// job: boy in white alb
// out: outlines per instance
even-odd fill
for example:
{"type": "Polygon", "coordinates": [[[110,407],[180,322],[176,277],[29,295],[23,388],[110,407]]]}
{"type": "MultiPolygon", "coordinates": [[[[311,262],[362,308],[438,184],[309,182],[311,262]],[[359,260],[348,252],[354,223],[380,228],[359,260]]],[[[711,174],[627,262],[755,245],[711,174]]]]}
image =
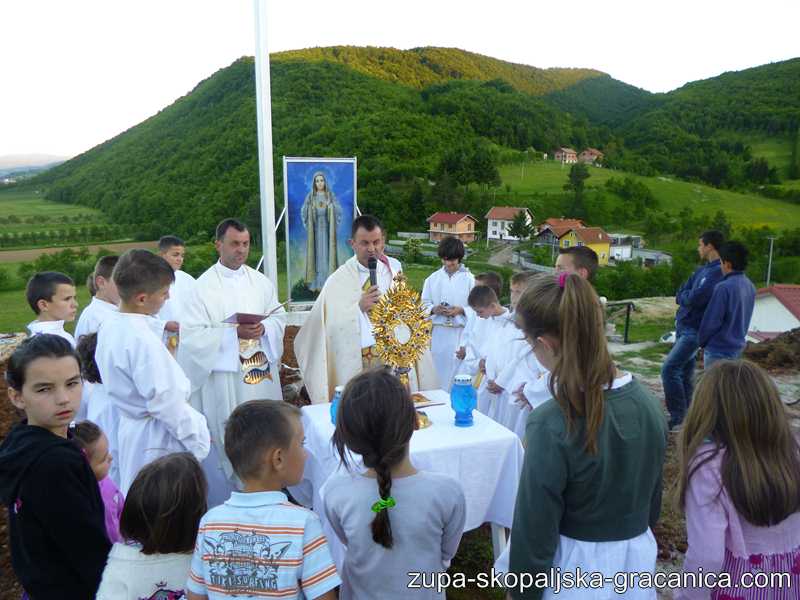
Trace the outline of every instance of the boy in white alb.
{"type": "Polygon", "coordinates": [[[165,342],[171,351],[177,346],[180,324],[186,303],[188,302],[195,287],[195,279],[187,273],[181,270],[185,256],[185,244],[183,240],[175,236],[168,235],[160,238],[158,246],[158,254],[167,261],[174,271],[175,279],[169,290],[169,297],[157,315],[158,319],[165,322],[164,331],[165,342]]]}
{"type": "Polygon", "coordinates": [[[129,250],[120,258],[113,275],[121,300],[119,313],[102,324],[99,330],[95,358],[106,394],[119,412],[117,437],[119,457],[120,489],[125,494],[140,468],[158,457],[174,452],[189,451],[200,461],[208,455],[210,440],[205,417],[189,405],[190,384],[180,367],[148,324],[148,320],[159,310],[168,296],[169,287],[174,279],[173,270],[165,260],[145,250],[129,250]]]}
{"type": "Polygon", "coordinates": [[[456,352],[459,348],[467,317],[465,310],[469,293],[476,283],[474,277],[462,263],[465,253],[464,244],[458,238],[448,237],[439,242],[438,254],[442,262],[443,267],[429,276],[423,284],[422,301],[430,311],[433,328],[431,344],[431,352],[441,387],[449,392],[457,363],[456,352]]]}
{"type": "Polygon", "coordinates": [[[74,321],[78,306],[74,282],[69,276],[58,272],[49,271],[37,273],[30,278],[26,287],[26,298],[37,318],[26,326],[31,336],[44,333],[57,335],[69,341],[73,348],[76,344],[74,336],[64,330],[64,323],[74,321]]]}
{"type": "MultiPolygon", "coordinates": [[[[479,348],[487,322],[477,316],[474,310],[469,305],[464,306],[466,323],[460,342],[460,346],[456,353],[457,362],[454,374],[467,374],[474,377],[485,367],[481,362],[482,356],[479,348]]],[[[502,278],[497,272],[485,272],[474,276],[474,286],[484,285],[490,287],[498,298],[501,296],[502,284],[502,278]]]]}
{"type": "Polygon", "coordinates": [[[101,323],[110,316],[117,313],[120,299],[116,286],[113,281],[112,274],[119,257],[115,255],[108,255],[99,259],[90,278],[95,291],[92,300],[80,314],[75,330],[75,337],[77,341],[84,335],[97,332],[101,323]]]}
{"type": "Polygon", "coordinates": [[[515,332],[514,322],[510,319],[508,310],[501,306],[495,292],[487,286],[476,286],[470,293],[468,300],[470,306],[475,312],[479,319],[475,326],[470,342],[471,346],[479,357],[479,368],[483,377],[479,377],[477,410],[495,419],[497,411],[494,401],[494,394],[490,391],[498,374],[512,336],[515,332]]]}

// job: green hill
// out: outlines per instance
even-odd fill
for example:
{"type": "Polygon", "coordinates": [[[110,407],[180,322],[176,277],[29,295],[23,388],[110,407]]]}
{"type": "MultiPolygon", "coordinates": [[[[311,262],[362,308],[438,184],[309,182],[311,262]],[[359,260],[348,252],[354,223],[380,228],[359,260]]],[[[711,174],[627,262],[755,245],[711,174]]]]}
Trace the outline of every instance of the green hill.
{"type": "MultiPolygon", "coordinates": [[[[453,158],[480,152],[497,164],[521,160],[529,148],[547,152],[560,145],[602,148],[611,167],[644,175],[669,174],[726,187],[753,185],[759,172],[769,184],[770,172],[754,158],[747,139],[773,140],[773,129],[791,127],[800,96],[790,98],[799,80],[783,81],[798,70],[799,59],[693,84],[666,95],[652,95],[589,69],[542,69],[514,64],[455,49],[421,48],[407,51],[379,48],[333,47],[286,52],[274,55],[271,66],[276,197],[282,202],[280,156],[359,156],[359,205],[382,213],[389,227],[423,227],[428,208],[477,211],[489,200],[485,190],[467,189],[468,180],[451,168],[453,158]],[[725,130],[713,129],[725,121],[726,109],[734,116],[725,130]],[[700,116],[706,114],[710,129],[699,132],[700,116]],[[767,114],[774,108],[777,114],[772,130],[767,114]],[[740,130],[744,123],[765,129],[740,130]],[[436,180],[436,188],[420,184],[436,180]]],[[[148,239],[169,230],[185,236],[207,232],[223,217],[235,213],[255,224],[259,219],[254,70],[252,58],[242,58],[197,85],[190,93],[130,130],[35,178],[33,185],[46,187],[48,199],[100,209],[115,223],[134,224],[148,239]]],[[[753,207],[763,200],[749,195],[753,207]]]]}

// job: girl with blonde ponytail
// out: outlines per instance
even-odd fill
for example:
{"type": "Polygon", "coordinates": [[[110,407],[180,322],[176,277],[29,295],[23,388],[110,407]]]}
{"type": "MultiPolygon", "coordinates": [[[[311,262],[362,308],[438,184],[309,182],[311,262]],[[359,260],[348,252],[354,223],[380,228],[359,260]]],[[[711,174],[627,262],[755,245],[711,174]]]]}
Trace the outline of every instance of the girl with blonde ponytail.
{"type": "MultiPolygon", "coordinates": [[[[591,284],[576,274],[539,275],[533,279],[517,304],[517,321],[540,364],[549,370],[552,398],[529,415],[525,435],[525,455],[510,544],[510,572],[531,574],[548,573],[552,567],[565,571],[600,572],[611,582],[616,572],[654,571],[657,548],[651,529],[660,514],[663,464],[666,444],[666,420],[660,404],[637,380],[617,369],[606,346],[602,305],[591,284]]],[[[513,598],[558,597],[552,588],[535,588],[526,591],[510,590],[513,598]]],[[[655,589],[632,586],[617,597],[655,600],[655,589]]],[[[570,588],[568,598],[599,598],[604,592],[590,588],[570,588]]],[[[605,594],[614,592],[612,583],[606,583],[605,594]]]]}
{"type": "Polygon", "coordinates": [[[342,462],[349,471],[353,469],[353,455],[360,455],[367,472],[333,476],[323,487],[324,510],[330,523],[347,550],[341,572],[340,600],[370,598],[385,600],[413,598],[444,599],[444,594],[433,589],[409,589],[409,572],[438,573],[446,570],[459,545],[465,521],[465,498],[459,481],[442,474],[419,471],[410,463],[409,448],[411,437],[417,426],[417,416],[410,394],[397,378],[382,368],[359,374],[347,384],[339,405],[333,441],[342,462]]]}

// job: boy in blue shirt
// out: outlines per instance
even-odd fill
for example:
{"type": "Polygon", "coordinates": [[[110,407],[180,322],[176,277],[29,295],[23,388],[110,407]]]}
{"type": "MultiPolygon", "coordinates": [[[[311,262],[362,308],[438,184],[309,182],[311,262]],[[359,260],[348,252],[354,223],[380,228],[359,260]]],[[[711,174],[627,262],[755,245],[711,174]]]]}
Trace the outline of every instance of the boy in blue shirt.
{"type": "Polygon", "coordinates": [[[213,600],[227,598],[259,598],[269,596],[331,600],[336,598],[334,589],[341,583],[318,517],[312,511],[290,503],[281,489],[301,482],[307,452],[303,448],[304,434],[299,408],[281,401],[253,400],[238,406],[229,417],[225,429],[225,452],[243,486],[242,492],[234,491],[225,503],[210,510],[201,520],[187,585],[189,600],[213,600]]]}
{"type": "Polygon", "coordinates": [[[738,358],[746,344],[745,340],[753,312],[756,290],[754,286],[744,273],[747,266],[748,250],[741,242],[729,241],[720,248],[720,256],[723,279],[715,288],[702,320],[698,334],[698,343],[704,350],[704,369],[709,368],[717,360],[738,358]]]}
{"type": "Polygon", "coordinates": [[[682,423],[692,397],[694,372],[698,346],[697,333],[705,311],[714,289],[723,276],[720,265],[719,250],[724,242],[723,234],[715,230],[703,232],[698,241],[698,255],[706,264],[698,268],[679,290],[676,296],[676,302],[679,306],[676,316],[676,340],[662,367],[661,374],[666,406],[670,414],[670,430],[682,423]]]}

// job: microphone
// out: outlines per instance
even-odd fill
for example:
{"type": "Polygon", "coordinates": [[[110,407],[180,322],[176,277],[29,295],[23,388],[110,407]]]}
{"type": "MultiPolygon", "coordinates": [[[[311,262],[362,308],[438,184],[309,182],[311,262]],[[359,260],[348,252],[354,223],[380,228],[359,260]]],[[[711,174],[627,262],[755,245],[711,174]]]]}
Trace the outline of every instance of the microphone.
{"type": "Polygon", "coordinates": [[[377,275],[376,271],[377,267],[377,261],[375,257],[369,257],[368,260],[369,278],[371,286],[377,286],[377,275]]]}

